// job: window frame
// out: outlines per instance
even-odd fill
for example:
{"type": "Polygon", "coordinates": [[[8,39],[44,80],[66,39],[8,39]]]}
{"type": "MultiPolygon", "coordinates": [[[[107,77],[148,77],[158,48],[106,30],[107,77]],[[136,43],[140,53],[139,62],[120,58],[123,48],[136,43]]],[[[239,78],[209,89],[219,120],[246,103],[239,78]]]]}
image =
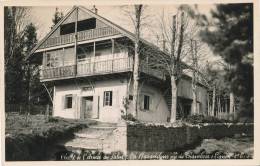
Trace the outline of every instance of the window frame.
{"type": "Polygon", "coordinates": [[[103,99],[103,106],[112,106],[113,104],[113,91],[104,91],[104,92],[103,96],[104,94],[103,99]]]}
{"type": "Polygon", "coordinates": [[[144,94],[143,97],[143,109],[146,111],[152,110],[151,109],[150,107],[151,101],[150,97],[151,98],[149,95],[144,94]],[[149,103],[146,103],[147,102],[149,103]]]}
{"type": "Polygon", "coordinates": [[[70,109],[74,108],[73,107],[73,95],[71,94],[67,94],[69,95],[65,95],[64,98],[64,108],[65,110],[70,109]]]}

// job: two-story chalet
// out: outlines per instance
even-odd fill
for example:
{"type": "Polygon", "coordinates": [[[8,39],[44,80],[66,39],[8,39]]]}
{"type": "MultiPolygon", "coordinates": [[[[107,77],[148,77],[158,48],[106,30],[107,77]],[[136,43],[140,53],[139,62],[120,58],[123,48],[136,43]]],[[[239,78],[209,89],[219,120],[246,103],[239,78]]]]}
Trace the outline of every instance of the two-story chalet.
{"type": "MultiPolygon", "coordinates": [[[[118,122],[121,118],[122,112],[130,113],[133,111],[131,102],[133,97],[132,95],[133,85],[132,75],[133,71],[133,45],[134,35],[126,30],[93,12],[83,7],[74,6],[66,15],[34,48],[29,56],[31,62],[41,63],[41,75],[40,79],[43,84],[47,84],[54,87],[53,100],[53,116],[58,116],[66,118],[81,119],[95,119],[108,122],[118,122]],[[131,103],[126,111],[123,102],[127,97],[131,103]]],[[[167,82],[165,74],[159,70],[149,68],[146,64],[145,57],[149,57],[149,52],[143,54],[141,58],[140,75],[140,80],[139,107],[137,118],[142,121],[161,122],[167,122],[170,117],[170,86],[167,82]]],[[[191,114],[192,97],[191,82],[190,77],[186,76],[180,81],[178,94],[179,98],[178,107],[186,115],[191,114]]],[[[207,107],[206,100],[207,89],[203,86],[199,84],[198,89],[198,104],[200,112],[205,112],[207,107]]],[[[157,49],[146,41],[142,39],[142,44],[146,47],[157,49]]]]}

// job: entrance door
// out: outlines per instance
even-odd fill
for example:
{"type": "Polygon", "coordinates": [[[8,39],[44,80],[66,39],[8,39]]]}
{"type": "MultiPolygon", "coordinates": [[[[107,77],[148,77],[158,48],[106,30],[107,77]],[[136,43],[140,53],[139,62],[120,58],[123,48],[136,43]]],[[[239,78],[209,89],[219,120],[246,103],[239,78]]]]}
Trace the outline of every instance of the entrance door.
{"type": "Polygon", "coordinates": [[[93,108],[93,96],[86,96],[88,97],[83,97],[82,100],[81,119],[83,119],[92,118],[93,108]]]}

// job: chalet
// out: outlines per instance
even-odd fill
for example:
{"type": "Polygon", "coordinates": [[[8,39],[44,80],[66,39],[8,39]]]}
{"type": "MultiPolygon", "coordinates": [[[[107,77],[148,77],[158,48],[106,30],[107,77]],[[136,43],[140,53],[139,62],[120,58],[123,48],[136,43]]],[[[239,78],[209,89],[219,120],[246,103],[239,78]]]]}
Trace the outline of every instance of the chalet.
{"type": "MultiPolygon", "coordinates": [[[[107,122],[118,122],[123,114],[132,112],[133,88],[133,58],[134,54],[133,47],[134,34],[113,23],[97,14],[97,11],[92,11],[80,6],[74,6],[59,23],[56,24],[51,30],[33,49],[28,57],[31,62],[41,64],[41,73],[40,80],[45,85],[54,87],[53,96],[53,116],[76,119],[95,119],[107,122]],[[126,99],[130,102],[127,108],[124,102],[126,99]]],[[[170,115],[170,100],[171,98],[169,82],[165,73],[155,68],[149,67],[147,61],[150,53],[149,49],[157,50],[157,52],[163,54],[157,47],[142,39],[141,42],[143,46],[148,51],[141,54],[140,73],[139,102],[137,117],[140,121],[151,122],[165,122],[169,121],[170,115]]],[[[189,76],[184,76],[179,85],[178,98],[178,105],[179,111],[178,116],[183,116],[191,114],[192,96],[191,80],[189,76]]],[[[206,102],[207,90],[203,85],[199,84],[198,91],[197,104],[201,113],[205,112],[207,106],[206,102]]]]}

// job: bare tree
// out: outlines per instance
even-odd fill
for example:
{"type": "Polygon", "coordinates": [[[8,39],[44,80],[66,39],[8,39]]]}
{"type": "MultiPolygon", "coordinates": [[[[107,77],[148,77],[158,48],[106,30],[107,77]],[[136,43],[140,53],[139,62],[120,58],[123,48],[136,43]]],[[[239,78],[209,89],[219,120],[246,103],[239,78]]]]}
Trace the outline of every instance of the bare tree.
{"type": "Polygon", "coordinates": [[[197,51],[197,41],[195,41],[191,39],[191,48],[192,62],[192,66],[195,70],[192,71],[192,90],[193,104],[192,102],[193,108],[192,106],[193,110],[193,114],[197,114],[197,86],[198,80],[197,82],[198,72],[197,74],[198,68],[197,51]]]}
{"type": "Polygon", "coordinates": [[[15,51],[20,45],[20,41],[23,39],[25,31],[25,28],[28,23],[27,17],[30,11],[29,8],[23,7],[5,7],[5,35],[4,39],[5,47],[5,64],[6,66],[9,62],[11,58],[12,59],[15,53],[15,51]]]}
{"type": "Polygon", "coordinates": [[[152,56],[155,66],[159,67],[169,75],[171,83],[171,96],[172,94],[171,103],[171,113],[170,122],[176,122],[177,103],[178,85],[183,73],[184,69],[188,67],[183,61],[187,55],[190,55],[190,40],[192,36],[196,33],[193,27],[195,26],[191,21],[187,14],[181,9],[183,8],[178,8],[177,14],[172,17],[172,25],[169,26],[168,27],[163,14],[159,21],[162,37],[166,41],[162,41],[166,44],[164,51],[167,53],[163,54],[151,54],[151,58],[152,56]],[[170,50],[169,52],[166,50],[170,50]]]}
{"type": "Polygon", "coordinates": [[[142,8],[144,6],[140,5],[135,5],[135,40],[134,63],[133,80],[133,106],[134,110],[133,115],[135,117],[137,116],[138,104],[138,96],[139,78],[139,57],[140,49],[139,51],[140,45],[140,31],[142,8]]]}

